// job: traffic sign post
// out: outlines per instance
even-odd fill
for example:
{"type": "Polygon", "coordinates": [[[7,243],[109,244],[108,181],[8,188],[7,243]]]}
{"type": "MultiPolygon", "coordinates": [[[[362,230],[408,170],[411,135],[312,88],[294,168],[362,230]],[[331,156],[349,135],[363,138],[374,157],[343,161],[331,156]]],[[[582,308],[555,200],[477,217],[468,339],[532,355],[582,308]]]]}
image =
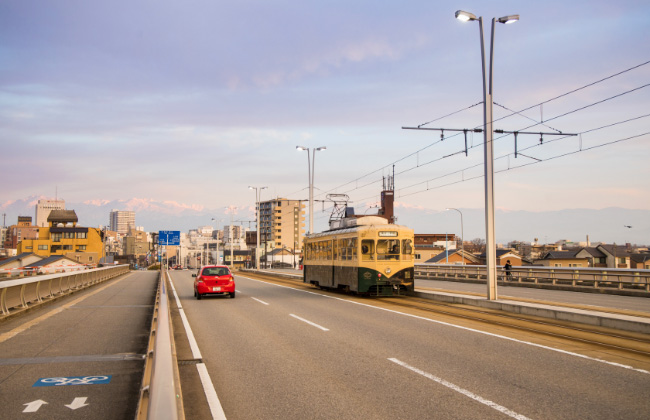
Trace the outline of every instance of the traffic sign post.
{"type": "MultiPolygon", "coordinates": [[[[180,231],[168,231],[166,230],[164,231],[160,230],[158,237],[158,246],[164,246],[171,245],[176,246],[180,245],[180,231]]],[[[162,259],[161,261],[161,267],[162,265],[162,259]]]]}

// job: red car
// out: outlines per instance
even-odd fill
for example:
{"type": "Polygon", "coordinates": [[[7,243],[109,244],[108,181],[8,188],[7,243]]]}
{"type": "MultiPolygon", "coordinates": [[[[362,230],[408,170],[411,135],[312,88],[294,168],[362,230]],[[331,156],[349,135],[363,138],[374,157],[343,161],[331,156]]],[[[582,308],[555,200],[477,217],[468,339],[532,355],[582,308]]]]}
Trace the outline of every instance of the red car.
{"type": "Polygon", "coordinates": [[[212,265],[201,267],[197,274],[193,274],[194,279],[194,296],[200,300],[203,295],[212,294],[229,294],[231,298],[235,298],[235,280],[229,268],[223,265],[212,265]]]}

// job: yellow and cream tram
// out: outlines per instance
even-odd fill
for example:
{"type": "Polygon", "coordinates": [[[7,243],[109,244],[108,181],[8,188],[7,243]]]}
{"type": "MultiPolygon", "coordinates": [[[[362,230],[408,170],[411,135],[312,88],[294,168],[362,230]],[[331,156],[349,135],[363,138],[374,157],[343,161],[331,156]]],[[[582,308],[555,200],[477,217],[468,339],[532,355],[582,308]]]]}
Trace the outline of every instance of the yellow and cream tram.
{"type": "Polygon", "coordinates": [[[414,231],[404,226],[389,224],[385,218],[376,216],[363,217],[341,220],[341,227],[321,233],[308,235],[304,241],[303,281],[321,288],[341,289],[362,294],[388,296],[414,290],[414,231]]]}

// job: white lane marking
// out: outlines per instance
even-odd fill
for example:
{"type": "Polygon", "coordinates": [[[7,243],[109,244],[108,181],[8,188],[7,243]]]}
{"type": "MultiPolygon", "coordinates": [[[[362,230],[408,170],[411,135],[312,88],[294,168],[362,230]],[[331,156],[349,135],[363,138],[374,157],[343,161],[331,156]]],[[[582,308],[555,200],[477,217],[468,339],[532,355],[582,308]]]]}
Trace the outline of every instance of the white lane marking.
{"type": "Polygon", "coordinates": [[[72,402],[71,404],[66,404],[65,406],[73,410],[84,407],[89,405],[90,404],[86,404],[87,397],[76,397],[72,402]]]}
{"type": "Polygon", "coordinates": [[[530,419],[492,401],[488,400],[443,379],[431,374],[409,365],[395,358],[389,358],[389,360],[401,366],[425,377],[468,397],[515,419],[522,420],[528,420],[530,419]]]}
{"type": "Polygon", "coordinates": [[[254,297],[251,298],[256,301],[265,305],[269,305],[270,304],[266,302],[261,300],[254,297]]]}
{"type": "MultiPolygon", "coordinates": [[[[204,363],[197,363],[197,368],[213,419],[220,420],[226,420],[226,417],[207,369],[204,363]]],[[[201,359],[202,357],[198,346],[188,321],[180,304],[180,302],[172,281],[171,276],[167,272],[171,287],[178,306],[179,310],[190,344],[193,356],[196,359],[201,359]]]]}
{"type": "Polygon", "coordinates": [[[295,318],[308,324],[320,329],[324,331],[328,331],[330,330],[326,328],[317,324],[300,317],[294,314],[290,314],[290,316],[295,318]]]}
{"type": "Polygon", "coordinates": [[[511,341],[568,355],[580,358],[630,370],[645,374],[650,374],[650,371],[636,368],[632,366],[622,364],[608,361],[568,351],[509,337],[457,325],[441,321],[401,312],[389,309],[378,307],[363,303],[344,299],[333,296],[325,295],[318,293],[296,289],[292,287],[269,283],[243,276],[239,276],[247,279],[279,287],[287,288],[298,292],[302,292],[337,300],[348,303],[367,307],[397,314],[438,324],[473,332],[511,341]]]}
{"type": "Polygon", "coordinates": [[[226,420],[226,417],[206,367],[204,363],[199,363],[196,365],[200,377],[213,419],[218,420],[226,420]]]}
{"type": "Polygon", "coordinates": [[[39,399],[40,400],[36,400],[29,403],[24,404],[22,404],[27,406],[23,411],[24,413],[33,412],[37,412],[43,404],[48,404],[48,403],[44,401],[39,399]]]}
{"type": "Polygon", "coordinates": [[[183,309],[181,305],[170,275],[167,273],[170,283],[179,311],[188,339],[192,353],[194,359],[202,359],[201,353],[193,333],[183,309]]]}

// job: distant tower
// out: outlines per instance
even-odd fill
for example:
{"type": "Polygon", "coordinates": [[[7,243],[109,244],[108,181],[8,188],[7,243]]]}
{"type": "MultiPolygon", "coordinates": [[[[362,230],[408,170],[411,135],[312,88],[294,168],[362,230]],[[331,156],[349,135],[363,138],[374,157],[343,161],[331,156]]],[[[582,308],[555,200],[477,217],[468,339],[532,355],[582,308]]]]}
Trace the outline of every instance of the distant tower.
{"type": "Polygon", "coordinates": [[[385,217],[389,223],[394,224],[396,220],[394,213],[394,175],[389,175],[388,177],[384,177],[383,182],[383,190],[381,193],[381,207],[378,212],[378,215],[385,217]]]}

